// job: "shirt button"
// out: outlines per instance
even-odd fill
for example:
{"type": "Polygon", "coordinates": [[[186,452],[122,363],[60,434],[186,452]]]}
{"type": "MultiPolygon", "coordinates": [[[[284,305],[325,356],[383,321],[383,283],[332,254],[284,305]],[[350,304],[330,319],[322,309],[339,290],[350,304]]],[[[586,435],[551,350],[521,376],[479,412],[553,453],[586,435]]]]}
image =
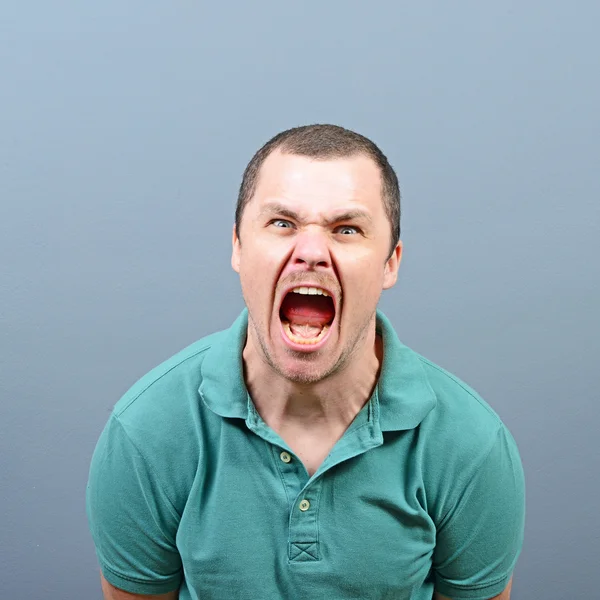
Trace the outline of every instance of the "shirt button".
{"type": "Polygon", "coordinates": [[[285,451],[282,451],[280,455],[280,459],[285,463],[290,463],[292,459],[290,455],[290,454],[285,451]]]}
{"type": "Polygon", "coordinates": [[[300,502],[299,506],[300,510],[304,512],[308,510],[310,507],[310,503],[308,500],[304,499],[300,502]]]}

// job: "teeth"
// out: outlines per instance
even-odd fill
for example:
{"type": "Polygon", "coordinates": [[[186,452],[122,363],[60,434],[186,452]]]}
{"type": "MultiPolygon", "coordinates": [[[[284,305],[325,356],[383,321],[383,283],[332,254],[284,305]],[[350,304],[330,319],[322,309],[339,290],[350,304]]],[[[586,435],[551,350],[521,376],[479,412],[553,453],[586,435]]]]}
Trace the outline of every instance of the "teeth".
{"type": "Polygon", "coordinates": [[[291,292],[306,295],[316,295],[331,296],[328,292],[320,288],[316,287],[306,287],[296,287],[291,292]]]}
{"type": "Polygon", "coordinates": [[[292,332],[290,328],[290,324],[286,322],[287,323],[283,323],[284,330],[288,338],[292,341],[299,344],[307,345],[316,344],[321,340],[328,330],[330,326],[329,325],[325,325],[319,334],[319,335],[313,338],[304,338],[296,335],[292,332]]]}

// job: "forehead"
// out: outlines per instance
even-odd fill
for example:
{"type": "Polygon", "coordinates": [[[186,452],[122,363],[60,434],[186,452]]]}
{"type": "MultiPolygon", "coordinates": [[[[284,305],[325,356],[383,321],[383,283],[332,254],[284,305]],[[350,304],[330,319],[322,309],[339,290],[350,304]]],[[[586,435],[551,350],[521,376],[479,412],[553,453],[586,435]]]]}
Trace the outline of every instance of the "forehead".
{"type": "Polygon", "coordinates": [[[286,153],[277,150],[268,156],[261,167],[255,192],[250,203],[259,208],[262,203],[273,200],[289,203],[297,209],[308,208],[317,205],[324,210],[359,204],[374,212],[383,208],[381,175],[378,167],[374,161],[366,155],[360,154],[345,158],[318,159],[286,153]]]}

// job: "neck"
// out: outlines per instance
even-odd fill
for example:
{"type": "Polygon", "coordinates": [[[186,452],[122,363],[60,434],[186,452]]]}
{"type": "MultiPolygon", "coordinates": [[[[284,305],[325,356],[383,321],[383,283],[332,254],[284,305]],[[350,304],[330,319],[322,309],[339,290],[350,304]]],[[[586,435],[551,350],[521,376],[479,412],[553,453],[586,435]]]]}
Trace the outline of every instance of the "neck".
{"type": "Polygon", "coordinates": [[[383,352],[383,344],[374,327],[364,340],[359,351],[354,353],[350,361],[342,369],[322,380],[311,384],[303,384],[288,380],[276,371],[259,355],[249,336],[243,354],[246,384],[256,408],[264,421],[276,431],[281,432],[287,429],[302,428],[329,433],[338,437],[344,432],[372,395],[379,375],[383,352]]]}

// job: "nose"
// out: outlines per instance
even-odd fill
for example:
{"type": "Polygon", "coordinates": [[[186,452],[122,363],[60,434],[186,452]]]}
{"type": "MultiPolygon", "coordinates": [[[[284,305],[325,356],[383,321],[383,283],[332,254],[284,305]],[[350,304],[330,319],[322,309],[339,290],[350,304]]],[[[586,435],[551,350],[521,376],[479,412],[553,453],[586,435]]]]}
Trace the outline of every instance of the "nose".
{"type": "Polygon", "coordinates": [[[317,231],[303,231],[296,236],[295,241],[295,245],[291,260],[294,265],[306,265],[309,269],[322,268],[329,268],[331,265],[331,258],[327,238],[324,234],[317,231]]]}

